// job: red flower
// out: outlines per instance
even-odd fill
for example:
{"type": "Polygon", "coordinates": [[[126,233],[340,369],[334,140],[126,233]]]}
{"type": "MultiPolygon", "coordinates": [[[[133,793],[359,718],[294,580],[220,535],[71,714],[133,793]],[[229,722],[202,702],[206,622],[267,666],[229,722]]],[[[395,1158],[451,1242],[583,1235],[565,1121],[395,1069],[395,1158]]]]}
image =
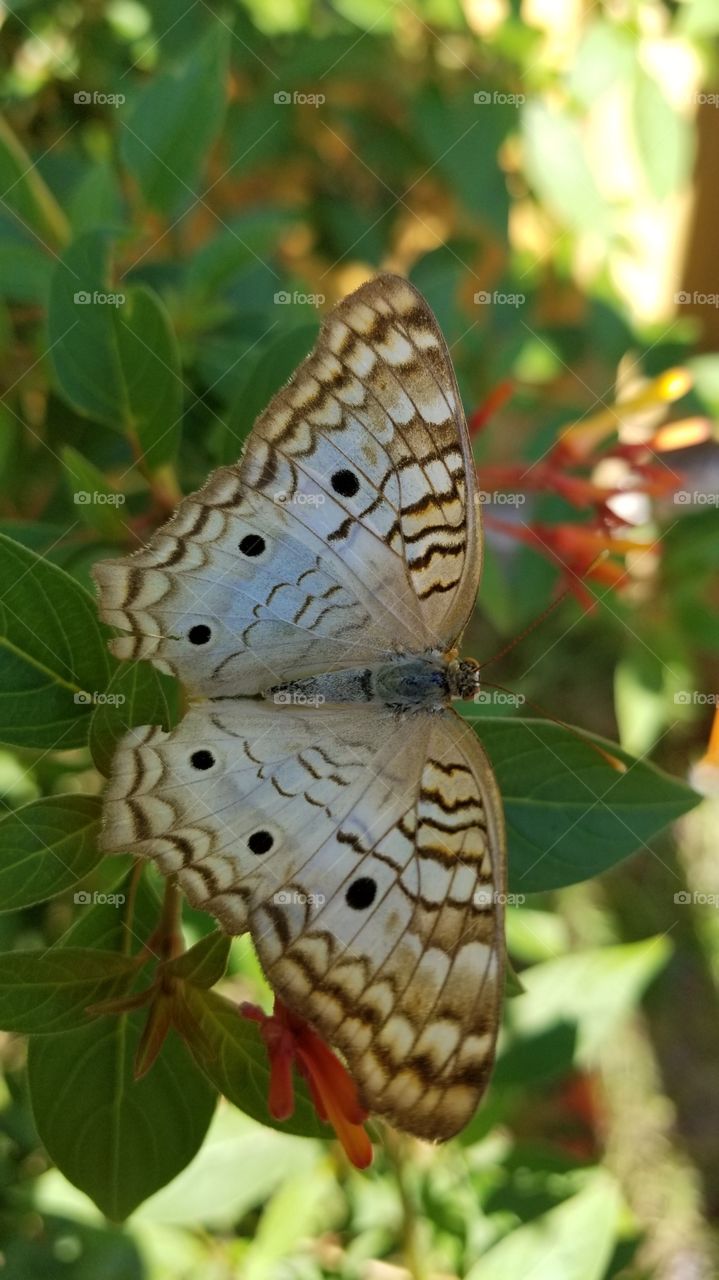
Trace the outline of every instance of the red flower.
{"type": "Polygon", "coordinates": [[[355,1084],[344,1066],[307,1023],[293,1013],[276,997],[272,1015],[267,1015],[257,1006],[247,1003],[240,1005],[240,1014],[259,1023],[270,1061],[270,1081],[268,1102],[270,1113],[276,1120],[286,1120],[295,1111],[292,1072],[293,1064],[306,1080],[319,1118],[331,1125],[352,1164],[361,1169],[366,1168],[372,1161],[372,1145],[363,1127],[368,1114],[360,1105],[355,1084]]]}

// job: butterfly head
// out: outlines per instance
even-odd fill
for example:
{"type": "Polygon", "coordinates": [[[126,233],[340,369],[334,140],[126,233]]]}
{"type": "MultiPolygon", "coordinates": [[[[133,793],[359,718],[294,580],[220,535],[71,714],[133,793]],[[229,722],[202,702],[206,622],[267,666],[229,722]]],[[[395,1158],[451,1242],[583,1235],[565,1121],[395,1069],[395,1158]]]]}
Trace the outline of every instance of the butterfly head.
{"type": "Polygon", "coordinates": [[[480,664],[472,658],[458,660],[452,657],[447,666],[447,675],[449,687],[450,697],[465,700],[473,700],[480,691],[480,664]]]}

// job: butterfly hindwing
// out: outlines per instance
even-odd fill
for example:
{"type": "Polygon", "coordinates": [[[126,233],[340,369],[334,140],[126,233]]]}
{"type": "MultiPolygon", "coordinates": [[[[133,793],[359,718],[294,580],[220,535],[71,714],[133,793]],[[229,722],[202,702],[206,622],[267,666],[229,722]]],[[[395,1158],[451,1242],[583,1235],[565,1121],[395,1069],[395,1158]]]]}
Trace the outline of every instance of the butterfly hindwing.
{"type": "Polygon", "coordinates": [[[383,707],[304,709],[230,700],[196,705],[170,735],[151,728],[133,730],[121,744],[106,807],[104,847],[153,857],[165,873],[176,872],[192,902],[216,914],[229,933],[250,930],[268,979],[288,1005],[344,1053],[367,1106],[409,1132],[442,1139],[461,1129],[475,1108],[491,1068],[501,984],[504,843],[500,803],[487,761],[471,729],[450,710],[419,718],[394,716],[383,707]]]}

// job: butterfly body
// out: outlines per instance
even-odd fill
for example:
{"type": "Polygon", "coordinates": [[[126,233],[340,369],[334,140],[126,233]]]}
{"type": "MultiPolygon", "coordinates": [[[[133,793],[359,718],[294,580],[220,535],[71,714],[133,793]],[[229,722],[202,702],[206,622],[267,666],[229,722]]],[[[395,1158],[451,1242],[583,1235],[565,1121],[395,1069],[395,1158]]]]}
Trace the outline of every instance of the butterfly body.
{"type": "Polygon", "coordinates": [[[135,555],[95,566],[102,618],[124,632],[110,642],[116,657],[149,660],[182,680],[193,698],[181,723],[168,733],[155,726],[133,727],[119,745],[106,795],[102,848],[150,858],[232,934],[249,930],[268,980],[288,1007],[343,1053],[366,1107],[402,1129],[437,1141],[458,1133],[474,1111],[491,1071],[502,991],[505,842],[501,802],[489,762],[473,729],[449,704],[479,690],[478,663],[457,657],[457,645],[473,608],[481,567],[480,513],[472,454],[449,354],[430,309],[409,282],[385,274],[344,299],[325,319],[316,347],[254,425],[240,464],[218,470],[135,555]]]}
{"type": "Polygon", "coordinates": [[[438,652],[431,651],[423,656],[399,655],[389,662],[366,667],[322,674],[271,688],[263,695],[278,704],[321,706],[326,703],[376,702],[398,710],[439,710],[448,705],[451,698],[472,698],[479,689],[479,667],[469,659],[461,663],[438,652]]]}

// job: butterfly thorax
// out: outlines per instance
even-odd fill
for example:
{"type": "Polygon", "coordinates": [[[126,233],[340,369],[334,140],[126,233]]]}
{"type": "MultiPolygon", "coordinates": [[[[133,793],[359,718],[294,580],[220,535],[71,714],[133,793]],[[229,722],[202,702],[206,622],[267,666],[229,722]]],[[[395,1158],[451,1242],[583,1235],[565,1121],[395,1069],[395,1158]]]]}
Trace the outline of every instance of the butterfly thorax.
{"type": "Polygon", "coordinates": [[[473,659],[459,661],[434,651],[422,656],[399,655],[385,663],[316,675],[273,687],[264,695],[278,704],[321,706],[327,703],[378,702],[392,708],[423,709],[442,708],[453,698],[473,698],[479,689],[479,666],[473,659]]]}

